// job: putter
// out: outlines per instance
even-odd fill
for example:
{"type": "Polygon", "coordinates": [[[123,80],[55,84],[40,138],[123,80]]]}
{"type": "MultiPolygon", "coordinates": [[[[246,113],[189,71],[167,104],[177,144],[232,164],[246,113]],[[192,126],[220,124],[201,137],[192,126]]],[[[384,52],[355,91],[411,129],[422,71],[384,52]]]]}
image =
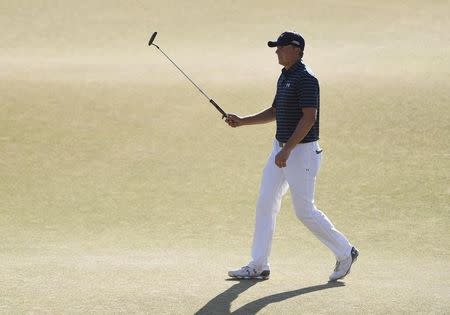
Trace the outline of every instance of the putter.
{"type": "Polygon", "coordinates": [[[153,43],[158,32],[154,32],[150,38],[148,45],[150,46],[152,45],[156,47],[176,68],[197,88],[208,100],[222,115],[222,119],[227,117],[227,115],[223,109],[212,99],[204,92],[202,90],[197,84],[193,82],[185,72],[165,53],[161,50],[159,46],[153,43]]]}

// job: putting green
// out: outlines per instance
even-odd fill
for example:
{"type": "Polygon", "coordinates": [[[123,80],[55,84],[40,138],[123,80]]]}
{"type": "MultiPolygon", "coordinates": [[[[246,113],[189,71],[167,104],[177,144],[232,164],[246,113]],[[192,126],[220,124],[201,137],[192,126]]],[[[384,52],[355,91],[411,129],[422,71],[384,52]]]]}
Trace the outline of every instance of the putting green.
{"type": "Polygon", "coordinates": [[[0,5],[0,256],[0,313],[47,313],[248,314],[325,314],[448,313],[450,309],[450,224],[449,79],[448,12],[450,8],[447,2],[394,1],[296,2],[287,8],[269,1],[223,2],[151,1],[147,2],[3,1],[0,5]],[[290,27],[302,33],[306,40],[305,61],[316,73],[321,85],[321,145],[324,149],[324,159],[317,183],[317,204],[360,250],[360,257],[345,282],[333,286],[325,283],[335,264],[332,255],[296,219],[288,196],[284,199],[276,230],[271,259],[272,277],[267,281],[227,281],[227,270],[248,263],[253,227],[254,210],[261,173],[272,144],[274,124],[230,129],[217,112],[156,49],[147,46],[148,36],[158,30],[157,44],[227,111],[247,115],[270,106],[280,68],[266,42],[290,27]]]}

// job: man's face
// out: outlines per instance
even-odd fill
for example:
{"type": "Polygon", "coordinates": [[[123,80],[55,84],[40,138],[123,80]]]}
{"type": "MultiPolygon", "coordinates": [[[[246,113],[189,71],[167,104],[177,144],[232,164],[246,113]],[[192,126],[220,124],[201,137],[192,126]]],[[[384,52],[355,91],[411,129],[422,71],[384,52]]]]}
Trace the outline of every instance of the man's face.
{"type": "Polygon", "coordinates": [[[285,46],[277,46],[276,53],[278,57],[279,64],[288,67],[296,63],[299,58],[299,56],[300,48],[296,47],[292,45],[289,45],[285,46]]]}

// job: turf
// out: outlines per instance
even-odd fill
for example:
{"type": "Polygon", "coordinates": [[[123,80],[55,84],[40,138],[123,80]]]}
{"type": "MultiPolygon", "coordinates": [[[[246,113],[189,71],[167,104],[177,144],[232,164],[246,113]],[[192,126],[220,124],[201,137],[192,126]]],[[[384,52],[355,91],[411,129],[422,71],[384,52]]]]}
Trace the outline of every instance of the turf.
{"type": "Polygon", "coordinates": [[[288,9],[267,1],[232,2],[228,4],[210,1],[88,2],[4,1],[0,5],[0,244],[0,313],[18,313],[279,314],[323,314],[450,313],[450,275],[450,187],[449,60],[447,2],[392,1],[298,2],[288,9]],[[302,32],[306,39],[305,62],[314,69],[321,83],[321,145],[324,149],[324,159],[317,183],[317,204],[362,252],[346,281],[333,285],[325,283],[334,265],[333,255],[296,220],[288,195],[278,219],[271,260],[272,272],[270,281],[227,281],[226,270],[244,265],[249,259],[255,204],[261,173],[273,140],[274,124],[230,129],[215,110],[155,48],[146,46],[152,31],[159,31],[155,42],[227,111],[248,115],[271,105],[279,70],[274,52],[264,44],[288,27],[302,32]]]}

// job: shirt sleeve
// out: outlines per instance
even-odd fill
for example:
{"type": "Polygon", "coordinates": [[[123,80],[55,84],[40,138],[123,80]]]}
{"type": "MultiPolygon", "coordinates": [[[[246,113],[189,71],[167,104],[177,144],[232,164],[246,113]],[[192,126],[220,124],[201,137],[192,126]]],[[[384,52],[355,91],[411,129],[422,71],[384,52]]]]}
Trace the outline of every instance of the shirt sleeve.
{"type": "Polygon", "coordinates": [[[318,108],[319,104],[319,86],[318,81],[315,77],[307,75],[301,78],[299,82],[298,89],[299,101],[300,107],[311,107],[318,108]]]}

